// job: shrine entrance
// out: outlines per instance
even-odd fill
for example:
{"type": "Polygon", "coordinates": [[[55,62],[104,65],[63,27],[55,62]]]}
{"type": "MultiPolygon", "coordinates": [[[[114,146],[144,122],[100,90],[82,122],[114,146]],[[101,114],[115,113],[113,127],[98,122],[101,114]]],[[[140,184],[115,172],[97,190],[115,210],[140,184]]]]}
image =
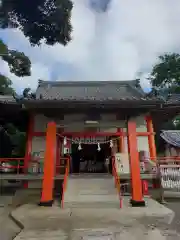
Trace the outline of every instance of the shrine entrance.
{"type": "Polygon", "coordinates": [[[106,159],[111,157],[111,149],[109,146],[109,144],[105,143],[101,144],[98,149],[98,145],[94,143],[90,143],[92,144],[81,144],[81,149],[78,149],[79,145],[80,144],[72,144],[71,157],[72,164],[71,167],[71,173],[106,173],[110,171],[110,169],[109,171],[110,166],[106,164],[106,159]]]}
{"type": "Polygon", "coordinates": [[[70,174],[91,173],[112,173],[112,168],[111,164],[112,157],[115,154],[114,149],[114,145],[120,137],[118,133],[88,132],[70,133],[68,132],[61,134],[65,139],[66,144],[63,144],[63,148],[70,154],[70,174]]]}

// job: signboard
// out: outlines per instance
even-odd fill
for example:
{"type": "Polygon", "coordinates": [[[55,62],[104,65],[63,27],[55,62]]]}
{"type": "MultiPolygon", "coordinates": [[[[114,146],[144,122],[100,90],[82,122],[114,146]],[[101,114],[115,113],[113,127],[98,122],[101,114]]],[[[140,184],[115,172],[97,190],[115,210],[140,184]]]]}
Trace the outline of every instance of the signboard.
{"type": "Polygon", "coordinates": [[[115,156],[115,161],[116,165],[117,173],[122,174],[128,174],[130,173],[129,164],[129,158],[128,153],[116,153],[115,156]]]}
{"type": "Polygon", "coordinates": [[[64,147],[63,151],[64,149],[63,153],[65,154],[69,154],[70,153],[70,149],[68,147],[64,147]]]}

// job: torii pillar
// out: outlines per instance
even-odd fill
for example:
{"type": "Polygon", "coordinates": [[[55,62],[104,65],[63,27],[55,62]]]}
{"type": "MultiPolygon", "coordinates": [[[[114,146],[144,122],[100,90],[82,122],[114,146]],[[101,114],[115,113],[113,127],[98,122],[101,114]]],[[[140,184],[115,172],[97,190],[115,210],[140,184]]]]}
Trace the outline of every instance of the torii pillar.
{"type": "Polygon", "coordinates": [[[56,145],[56,124],[53,122],[49,122],[47,126],[46,139],[46,145],[44,163],[44,172],[43,179],[42,190],[41,199],[39,205],[42,206],[52,206],[53,202],[53,193],[54,185],[55,165],[55,157],[56,153],[55,149],[56,145]]]}
{"type": "Polygon", "coordinates": [[[143,207],[145,206],[145,202],[143,198],[142,188],[142,184],[140,172],[140,164],[137,143],[136,123],[136,122],[132,120],[129,120],[127,125],[128,144],[129,156],[130,166],[131,180],[132,196],[131,201],[131,205],[134,207],[143,207]]]}
{"type": "Polygon", "coordinates": [[[146,116],[146,118],[147,132],[149,133],[148,138],[149,148],[150,158],[152,161],[156,161],[157,156],[156,153],[156,146],[155,141],[154,130],[153,126],[152,117],[150,115],[146,116]]]}

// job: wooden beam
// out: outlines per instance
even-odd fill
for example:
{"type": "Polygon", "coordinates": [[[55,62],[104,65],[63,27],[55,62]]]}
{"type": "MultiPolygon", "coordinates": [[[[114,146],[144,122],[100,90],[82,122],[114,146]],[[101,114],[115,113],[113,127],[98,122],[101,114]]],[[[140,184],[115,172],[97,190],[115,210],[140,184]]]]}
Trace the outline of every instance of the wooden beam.
{"type": "MultiPolygon", "coordinates": [[[[56,135],[56,174],[60,174],[60,173],[61,157],[63,140],[60,136],[56,135]]],[[[59,129],[58,132],[59,133],[63,132],[63,129],[59,129]]]]}
{"type": "Polygon", "coordinates": [[[133,121],[128,121],[128,125],[127,129],[128,133],[128,141],[129,159],[130,163],[131,179],[132,196],[131,203],[133,207],[136,207],[145,206],[145,202],[143,199],[142,189],[142,185],[140,173],[140,166],[138,149],[137,144],[136,125],[137,124],[133,121]]]}
{"type": "Polygon", "coordinates": [[[156,148],[154,134],[152,134],[150,133],[154,133],[153,125],[152,121],[152,117],[150,116],[148,116],[146,117],[147,131],[151,134],[148,135],[148,140],[149,148],[150,158],[154,161],[156,161],[156,148]]]}
{"type": "MultiPolygon", "coordinates": [[[[127,135],[127,133],[123,132],[115,132],[117,133],[111,132],[96,132],[82,131],[80,132],[62,132],[61,134],[64,136],[69,136],[82,137],[99,136],[108,136],[106,137],[111,136],[122,136],[126,137],[127,135]]],[[[139,136],[144,136],[155,135],[155,134],[153,131],[152,133],[146,132],[136,132],[136,135],[139,136]]],[[[35,137],[42,137],[46,136],[46,132],[33,132],[32,136],[33,135],[35,137]]]]}
{"type": "Polygon", "coordinates": [[[41,206],[52,206],[53,202],[53,190],[54,184],[55,166],[54,161],[55,163],[55,156],[56,136],[56,124],[53,122],[49,122],[47,126],[46,145],[44,163],[44,171],[42,189],[41,200],[39,204],[41,206]]]}
{"type": "MultiPolygon", "coordinates": [[[[34,116],[32,113],[29,117],[29,124],[27,133],[26,148],[25,156],[24,165],[24,173],[28,174],[28,165],[31,157],[32,147],[33,132],[34,128],[34,116]]],[[[24,188],[28,188],[28,181],[24,181],[23,186],[24,188]]]]}
{"type": "Polygon", "coordinates": [[[125,141],[123,133],[124,133],[123,128],[118,128],[118,132],[120,133],[119,149],[120,152],[123,153],[125,152],[125,141]]]}

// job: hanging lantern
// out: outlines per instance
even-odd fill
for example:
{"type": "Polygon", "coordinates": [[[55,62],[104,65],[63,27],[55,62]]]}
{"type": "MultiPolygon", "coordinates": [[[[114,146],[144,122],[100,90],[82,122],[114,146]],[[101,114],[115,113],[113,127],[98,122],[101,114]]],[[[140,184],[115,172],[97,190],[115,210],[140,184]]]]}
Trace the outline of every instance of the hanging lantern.
{"type": "Polygon", "coordinates": [[[97,144],[98,148],[97,146],[97,151],[101,151],[100,143],[97,144]]]}
{"type": "Polygon", "coordinates": [[[81,143],[79,143],[78,148],[79,151],[82,150],[81,143]]]}
{"type": "Polygon", "coordinates": [[[110,148],[113,148],[113,142],[114,141],[110,140],[110,148]]]}
{"type": "Polygon", "coordinates": [[[68,138],[64,137],[64,142],[63,143],[65,147],[67,144],[67,139],[68,138]]]}

